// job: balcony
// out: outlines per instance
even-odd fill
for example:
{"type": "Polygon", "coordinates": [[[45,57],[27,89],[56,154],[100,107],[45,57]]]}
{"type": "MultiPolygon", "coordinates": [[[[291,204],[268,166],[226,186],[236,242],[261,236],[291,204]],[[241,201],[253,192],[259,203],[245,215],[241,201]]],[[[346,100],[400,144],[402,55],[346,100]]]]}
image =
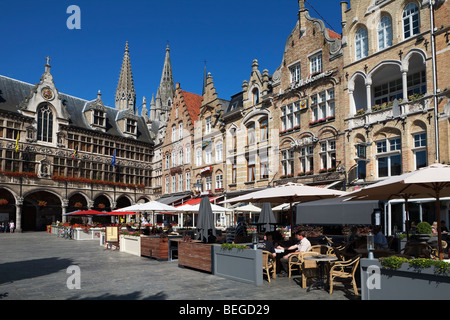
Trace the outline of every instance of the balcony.
{"type": "Polygon", "coordinates": [[[421,96],[410,97],[410,101],[394,101],[387,104],[373,106],[371,112],[364,109],[361,109],[354,115],[344,120],[348,122],[348,128],[351,129],[363,127],[367,125],[388,121],[396,118],[409,116],[414,114],[427,113],[430,107],[431,101],[431,95],[421,96]]]}

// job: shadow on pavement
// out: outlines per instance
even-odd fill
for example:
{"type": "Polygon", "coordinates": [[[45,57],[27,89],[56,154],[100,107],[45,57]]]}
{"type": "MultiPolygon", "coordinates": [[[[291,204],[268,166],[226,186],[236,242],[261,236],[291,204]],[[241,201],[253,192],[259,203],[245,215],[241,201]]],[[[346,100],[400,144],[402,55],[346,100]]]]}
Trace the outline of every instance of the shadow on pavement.
{"type": "Polygon", "coordinates": [[[55,258],[48,258],[29,260],[17,262],[13,262],[0,264],[0,284],[8,283],[25,279],[29,279],[47,275],[58,272],[69,267],[69,266],[73,264],[73,261],[69,259],[62,259],[54,257],[55,258]]]}
{"type": "Polygon", "coordinates": [[[97,297],[82,297],[84,298],[75,297],[69,300],[165,300],[167,299],[167,295],[165,293],[161,292],[157,293],[157,294],[146,297],[141,297],[141,292],[134,291],[136,292],[134,292],[122,295],[106,294],[101,295],[97,297]]]}

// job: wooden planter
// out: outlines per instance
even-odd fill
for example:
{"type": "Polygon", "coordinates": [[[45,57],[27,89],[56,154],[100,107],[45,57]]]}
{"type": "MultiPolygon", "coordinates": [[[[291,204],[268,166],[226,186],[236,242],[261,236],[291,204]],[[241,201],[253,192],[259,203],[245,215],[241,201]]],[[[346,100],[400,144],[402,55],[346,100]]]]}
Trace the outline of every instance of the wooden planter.
{"type": "Polygon", "coordinates": [[[201,270],[212,273],[212,248],[213,244],[206,244],[199,241],[195,241],[189,242],[180,241],[178,244],[178,265],[181,266],[193,268],[201,270]]]}
{"type": "Polygon", "coordinates": [[[141,256],[144,256],[161,260],[168,260],[169,256],[169,249],[168,245],[169,239],[167,238],[162,238],[158,236],[141,236],[141,256]]]}

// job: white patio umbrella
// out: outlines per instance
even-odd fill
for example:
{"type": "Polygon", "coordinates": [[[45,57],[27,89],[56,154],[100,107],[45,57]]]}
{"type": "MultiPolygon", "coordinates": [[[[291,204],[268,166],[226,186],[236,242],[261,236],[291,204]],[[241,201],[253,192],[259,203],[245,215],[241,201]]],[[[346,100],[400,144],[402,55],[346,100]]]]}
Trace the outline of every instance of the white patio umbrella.
{"type": "Polygon", "coordinates": [[[242,206],[235,208],[235,211],[238,212],[251,212],[260,213],[262,209],[252,204],[247,204],[249,205],[242,206]]]}
{"type": "MultiPolygon", "coordinates": [[[[182,212],[182,211],[176,208],[169,205],[167,205],[157,201],[148,201],[150,202],[141,203],[118,209],[111,212],[110,214],[117,213],[118,216],[122,212],[134,212],[138,213],[143,212],[149,212],[153,213],[154,216],[155,213],[164,212],[182,212]]],[[[153,220],[154,222],[154,218],[153,216],[153,220]]]]}
{"type": "Polygon", "coordinates": [[[438,222],[438,247],[440,259],[442,260],[442,239],[440,223],[441,219],[440,212],[440,198],[450,196],[450,166],[436,163],[429,166],[397,176],[392,177],[369,186],[357,191],[346,194],[354,198],[349,201],[362,200],[388,200],[397,198],[401,198],[405,199],[405,207],[407,214],[407,220],[409,220],[407,203],[409,199],[428,198],[436,198],[436,219],[438,222]]]}
{"type": "Polygon", "coordinates": [[[277,186],[257,191],[234,198],[220,202],[222,203],[251,202],[259,201],[275,203],[290,203],[291,223],[291,228],[293,228],[293,213],[292,204],[301,201],[310,201],[331,198],[338,197],[349,193],[337,190],[322,188],[296,183],[289,183],[277,186]]]}

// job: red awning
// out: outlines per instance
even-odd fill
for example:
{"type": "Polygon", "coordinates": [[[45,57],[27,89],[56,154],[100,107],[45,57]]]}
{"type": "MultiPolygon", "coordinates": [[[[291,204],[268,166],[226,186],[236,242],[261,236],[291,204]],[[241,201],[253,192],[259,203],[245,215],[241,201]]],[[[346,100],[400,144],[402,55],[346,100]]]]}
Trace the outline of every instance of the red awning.
{"type": "MultiPolygon", "coordinates": [[[[182,205],[176,207],[181,207],[181,206],[189,204],[190,205],[195,205],[200,203],[201,199],[202,198],[193,198],[195,199],[191,199],[183,203],[182,205]]],[[[221,196],[212,196],[214,197],[209,197],[209,201],[212,202],[216,199],[220,197],[221,196]]]]}

